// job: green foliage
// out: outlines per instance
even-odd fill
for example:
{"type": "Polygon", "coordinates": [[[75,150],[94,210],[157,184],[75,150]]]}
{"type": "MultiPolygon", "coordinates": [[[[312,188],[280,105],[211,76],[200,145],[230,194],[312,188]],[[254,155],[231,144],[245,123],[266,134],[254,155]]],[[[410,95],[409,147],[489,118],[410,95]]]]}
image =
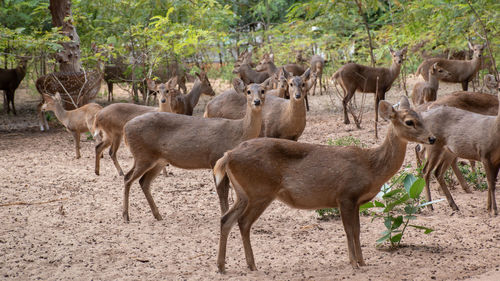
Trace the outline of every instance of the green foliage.
{"type": "Polygon", "coordinates": [[[337,138],[334,140],[331,139],[327,140],[327,144],[329,145],[340,146],[354,146],[365,147],[365,145],[358,139],[352,136],[342,136],[344,137],[337,138]]]}
{"type": "Polygon", "coordinates": [[[460,171],[461,171],[465,178],[468,183],[472,183],[475,189],[483,191],[488,189],[488,187],[486,179],[486,175],[483,169],[482,170],[482,166],[478,161],[476,164],[476,168],[473,170],[471,166],[467,164],[462,164],[459,162],[458,166],[460,171]]]}
{"type": "Polygon", "coordinates": [[[377,244],[380,245],[386,242],[390,243],[392,247],[398,247],[408,227],[412,227],[416,229],[423,230],[426,235],[430,233],[434,230],[423,226],[410,224],[410,221],[415,220],[420,209],[427,205],[442,201],[443,199],[430,202],[426,202],[422,203],[420,196],[425,186],[425,181],[421,178],[407,172],[403,172],[391,179],[391,184],[386,184],[382,187],[381,192],[373,201],[366,203],[360,207],[360,211],[374,210],[372,213],[373,219],[379,218],[383,219],[384,225],[387,228],[381,234],[382,236],[377,240],[377,244]]]}

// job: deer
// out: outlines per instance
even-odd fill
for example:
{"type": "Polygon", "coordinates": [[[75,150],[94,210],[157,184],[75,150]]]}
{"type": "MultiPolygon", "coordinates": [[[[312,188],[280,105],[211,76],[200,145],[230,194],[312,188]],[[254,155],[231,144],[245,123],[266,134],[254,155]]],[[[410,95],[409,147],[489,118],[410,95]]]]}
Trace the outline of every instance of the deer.
{"type": "MultiPolygon", "coordinates": [[[[423,170],[424,178],[427,183],[433,171],[449,203],[453,210],[459,210],[453,199],[444,181],[444,173],[456,159],[458,157],[469,160],[477,161],[481,161],[485,170],[488,184],[488,192],[487,209],[489,213],[496,216],[498,212],[495,197],[495,188],[496,180],[500,167],[500,115],[494,116],[489,116],[475,113],[452,107],[442,106],[429,109],[428,111],[422,112],[422,116],[430,131],[434,133],[439,140],[433,147],[425,146],[427,156],[427,160],[423,170]]],[[[431,202],[431,196],[428,184],[426,184],[426,192],[427,200],[431,202]]]]}
{"type": "Polygon", "coordinates": [[[120,166],[117,159],[117,152],[119,148],[123,134],[123,127],[127,122],[137,116],[150,112],[158,111],[161,112],[170,112],[171,110],[168,100],[171,92],[179,92],[175,89],[176,81],[175,76],[166,83],[162,83],[156,86],[158,93],[159,104],[158,108],[147,106],[125,103],[114,103],[102,109],[96,116],[94,123],[94,135],[103,132],[103,139],[95,145],[95,151],[96,155],[95,164],[95,174],[100,175],[100,159],[104,150],[108,147],[111,146],[109,153],[115,167],[120,176],[124,175],[123,171],[120,166]]]}
{"type": "Polygon", "coordinates": [[[179,114],[192,115],[194,108],[197,104],[202,93],[214,97],[215,93],[205,72],[203,71],[200,73],[196,73],[197,78],[194,84],[192,89],[189,93],[185,95],[177,91],[172,91],[169,97],[169,101],[171,109],[171,112],[179,114]]]}
{"type": "MultiPolygon", "coordinates": [[[[205,118],[168,113],[148,113],[133,119],[124,126],[124,138],[134,158],[133,168],[125,175],[124,186],[123,216],[125,223],[129,221],[129,193],[132,183],[140,177],[139,183],[147,199],[155,219],[163,220],[151,195],[150,188],[151,183],[166,164],[185,169],[213,169],[217,160],[227,151],[246,140],[258,137],[262,123],[262,108],[266,101],[265,95],[266,83],[245,85],[240,80],[238,92],[246,97],[247,103],[244,118],[236,120],[205,118]],[[194,146],[192,140],[200,140],[194,146]]],[[[227,179],[223,183],[219,182],[217,188],[222,214],[228,210],[228,198],[229,183],[227,179]]]]}
{"type": "MultiPolygon", "coordinates": [[[[427,103],[420,105],[416,108],[416,112],[423,112],[435,107],[446,106],[457,108],[471,112],[485,115],[494,116],[498,115],[499,102],[497,97],[489,94],[483,93],[468,92],[462,91],[458,91],[442,97],[433,102],[427,103]]],[[[462,188],[467,194],[472,192],[458,167],[456,159],[451,162],[451,167],[459,182],[462,188]]],[[[425,157],[426,149],[421,147],[419,144],[415,148],[417,162],[417,166],[422,166],[422,161],[425,157]]],[[[470,161],[473,169],[475,169],[475,161],[470,161]]],[[[431,210],[433,209],[432,204],[427,206],[431,210]]],[[[430,181],[427,181],[428,184],[430,185],[430,181]]]]}
{"type": "MultiPolygon", "coordinates": [[[[260,135],[262,137],[281,138],[293,140],[297,140],[301,135],[305,128],[306,122],[305,95],[308,89],[307,79],[311,76],[310,68],[301,76],[292,76],[285,69],[283,72],[288,84],[290,96],[289,100],[284,99],[270,95],[267,96],[266,102],[263,107],[263,123],[260,135]]],[[[242,118],[244,110],[241,104],[244,97],[241,95],[236,95],[232,93],[221,94],[208,103],[204,115],[206,117],[213,118],[215,117],[233,119],[238,119],[242,118]]]]}
{"type": "Polygon", "coordinates": [[[28,57],[21,57],[16,68],[14,69],[0,69],[0,90],[4,90],[4,100],[3,107],[4,111],[8,114],[10,113],[10,105],[12,105],[12,111],[14,115],[17,115],[14,102],[15,91],[19,86],[21,82],[24,78],[26,73],[27,67],[28,57]]]}
{"type": "Polygon", "coordinates": [[[382,187],[400,168],[404,160],[408,141],[431,144],[437,140],[432,133],[427,130],[420,115],[411,108],[407,98],[402,96],[398,111],[388,101],[380,101],[379,109],[381,117],[390,121],[385,140],[380,146],[372,148],[342,147],[303,143],[280,139],[260,138],[244,142],[226,153],[217,162],[212,172],[218,184],[227,176],[234,188],[237,197],[234,204],[221,218],[219,248],[217,262],[218,272],[225,273],[226,246],[229,234],[233,225],[238,222],[243,243],[247,265],[252,271],[257,269],[255,263],[250,240],[250,231],[252,225],[272,202],[275,198],[293,208],[304,209],[313,209],[339,207],[342,221],[347,238],[349,261],[353,268],[365,265],[361,250],[360,235],[359,206],[375,197],[382,187]]]}
{"type": "Polygon", "coordinates": [[[498,78],[495,78],[495,76],[491,74],[488,74],[484,76],[483,80],[483,84],[490,92],[494,93],[498,93],[500,90],[500,74],[498,78]]]}
{"type": "MultiPolygon", "coordinates": [[[[264,55],[262,59],[256,67],[256,70],[260,72],[266,72],[270,75],[274,75],[273,74],[278,72],[281,67],[279,67],[277,67],[274,63],[274,55],[272,54],[264,54],[264,55]]],[[[285,70],[294,76],[298,76],[302,75],[305,71],[304,67],[298,64],[286,64],[282,66],[285,70]]]]}
{"type": "MultiPolygon", "coordinates": [[[[312,71],[312,72],[317,73],[317,77],[319,78],[320,92],[321,96],[323,92],[322,77],[325,61],[320,55],[313,55],[311,58],[310,63],[310,67],[312,71]]],[[[317,78],[314,81],[314,87],[311,95],[315,95],[316,83],[317,78]]]]}
{"type": "Polygon", "coordinates": [[[451,73],[451,77],[443,79],[441,80],[445,82],[461,83],[463,91],[467,91],[468,87],[468,82],[471,81],[479,70],[481,65],[481,59],[483,50],[486,46],[486,44],[477,44],[473,45],[468,41],[468,45],[471,50],[473,50],[473,55],[472,60],[465,61],[463,60],[451,60],[440,58],[433,58],[424,60],[419,66],[415,74],[415,76],[421,75],[427,82],[429,79],[429,75],[428,77],[429,70],[435,63],[439,63],[440,66],[444,68],[451,73]]]}
{"type": "Polygon", "coordinates": [[[437,100],[437,93],[439,86],[439,80],[445,79],[451,76],[450,72],[440,66],[439,67],[439,63],[435,63],[429,70],[429,81],[424,81],[416,83],[413,88],[412,93],[412,101],[415,106],[425,103],[437,100]]]}
{"type": "MultiPolygon", "coordinates": [[[[55,96],[51,96],[43,93],[43,98],[45,102],[42,106],[42,110],[47,111],[53,111],[60,122],[64,125],[68,132],[72,133],[75,144],[76,159],[81,158],[80,149],[80,137],[81,133],[89,132],[94,135],[94,130],[93,125],[96,115],[103,107],[96,103],[89,103],[73,110],[65,110],[63,106],[63,102],[59,92],[56,92],[55,96]]],[[[96,139],[98,139],[100,135],[96,134],[96,139]]]]}
{"type": "Polygon", "coordinates": [[[339,83],[343,90],[344,94],[343,104],[344,120],[344,124],[351,124],[347,113],[347,106],[355,93],[357,91],[364,93],[375,93],[375,128],[377,127],[378,117],[378,107],[380,100],[384,100],[386,92],[391,88],[392,84],[399,74],[401,66],[405,58],[407,51],[407,46],[402,49],[395,52],[392,48],[389,48],[392,59],[392,64],[390,68],[378,67],[371,67],[354,63],[348,63],[343,66],[333,74],[332,79],[339,83]]]}
{"type": "Polygon", "coordinates": [[[274,89],[268,90],[266,93],[267,96],[273,95],[274,96],[282,98],[288,97],[289,99],[288,88],[288,83],[286,78],[283,74],[283,73],[282,69],[275,74],[277,78],[277,87],[274,89]]]}
{"type": "Polygon", "coordinates": [[[241,64],[237,65],[233,70],[233,74],[238,74],[239,76],[245,84],[257,83],[261,83],[268,79],[270,77],[269,73],[265,72],[260,72],[256,71],[252,68],[250,64],[251,60],[251,56],[246,56],[241,64]]]}

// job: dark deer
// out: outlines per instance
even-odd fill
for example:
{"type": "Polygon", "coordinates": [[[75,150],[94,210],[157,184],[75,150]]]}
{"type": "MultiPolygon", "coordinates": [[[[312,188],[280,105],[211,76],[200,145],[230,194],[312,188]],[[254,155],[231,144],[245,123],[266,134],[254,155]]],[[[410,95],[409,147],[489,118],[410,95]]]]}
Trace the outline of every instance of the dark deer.
{"type": "Polygon", "coordinates": [[[22,57],[19,62],[17,67],[14,69],[0,69],[0,90],[3,90],[5,92],[4,99],[4,105],[3,103],[4,110],[7,114],[10,113],[10,105],[12,105],[12,110],[14,115],[17,114],[14,103],[14,95],[16,90],[25,76],[27,67],[28,58],[22,57]]]}

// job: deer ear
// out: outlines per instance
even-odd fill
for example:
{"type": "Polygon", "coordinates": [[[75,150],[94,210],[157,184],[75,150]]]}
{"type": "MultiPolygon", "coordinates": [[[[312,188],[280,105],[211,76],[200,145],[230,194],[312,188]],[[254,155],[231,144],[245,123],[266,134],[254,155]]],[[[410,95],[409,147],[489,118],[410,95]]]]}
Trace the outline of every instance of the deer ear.
{"type": "Polygon", "coordinates": [[[310,76],[311,72],[311,70],[309,67],[302,75],[302,79],[304,80],[308,80],[310,76]]]}
{"type": "Polygon", "coordinates": [[[405,55],[406,55],[408,48],[406,45],[401,51],[402,54],[405,55]]]}
{"type": "Polygon", "coordinates": [[[244,82],[239,78],[234,78],[233,81],[233,87],[237,93],[243,93],[245,89],[246,86],[244,82]]]}
{"type": "Polygon", "coordinates": [[[274,62],[274,54],[270,54],[269,57],[270,60],[274,62]]]}
{"type": "Polygon", "coordinates": [[[171,78],[167,83],[168,88],[174,88],[177,84],[177,76],[175,76],[171,78]]]}
{"type": "Polygon", "coordinates": [[[151,91],[156,92],[157,90],[158,85],[150,78],[146,78],[146,82],[147,88],[151,91]]]}
{"type": "Polygon", "coordinates": [[[282,68],[282,73],[284,77],[288,80],[291,76],[285,68],[282,68]]]}
{"type": "Polygon", "coordinates": [[[408,98],[406,96],[402,96],[399,102],[399,108],[404,109],[410,109],[410,104],[408,98]]]}
{"type": "Polygon", "coordinates": [[[392,47],[389,47],[389,50],[391,54],[394,53],[394,49],[393,51],[392,47]]]}
{"type": "Polygon", "coordinates": [[[59,92],[56,92],[55,97],[56,100],[61,101],[62,98],[61,97],[59,92]]]}
{"type": "Polygon", "coordinates": [[[393,107],[390,103],[384,100],[381,100],[379,103],[379,114],[383,119],[388,120],[392,119],[396,116],[396,112],[393,107]]]}

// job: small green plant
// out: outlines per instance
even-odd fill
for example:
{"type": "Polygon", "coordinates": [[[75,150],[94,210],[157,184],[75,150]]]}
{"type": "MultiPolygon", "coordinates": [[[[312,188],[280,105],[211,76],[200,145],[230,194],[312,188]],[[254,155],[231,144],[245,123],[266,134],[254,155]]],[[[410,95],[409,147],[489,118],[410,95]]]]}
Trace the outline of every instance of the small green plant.
{"type": "Polygon", "coordinates": [[[340,146],[355,146],[364,147],[365,145],[358,139],[352,136],[344,136],[334,140],[330,139],[327,140],[327,144],[329,145],[340,146]]]}
{"type": "Polygon", "coordinates": [[[412,174],[406,171],[391,179],[391,184],[384,184],[380,192],[377,196],[375,200],[366,203],[360,207],[360,212],[372,209],[373,220],[377,218],[382,218],[386,228],[381,234],[382,236],[377,240],[377,244],[380,245],[389,241],[392,247],[398,247],[408,227],[412,227],[420,230],[424,230],[425,235],[431,233],[433,229],[420,225],[410,224],[410,221],[414,220],[422,207],[444,200],[442,199],[429,202],[422,202],[420,197],[425,185],[425,181],[420,177],[416,177],[412,174]]]}
{"type": "Polygon", "coordinates": [[[93,140],[93,137],[91,133],[90,132],[86,132],[85,135],[86,135],[86,139],[89,140],[93,140]]]}
{"type": "MultiPolygon", "coordinates": [[[[357,146],[364,147],[364,143],[363,145],[360,140],[352,136],[344,136],[334,140],[330,139],[326,140],[328,145],[341,146],[357,146]]],[[[317,215],[318,213],[319,219],[327,219],[331,217],[338,217],[340,214],[338,208],[326,208],[324,209],[320,209],[316,210],[317,215]]]]}
{"type": "Polygon", "coordinates": [[[472,167],[471,166],[467,164],[463,164],[459,162],[458,166],[460,171],[461,171],[468,183],[473,183],[475,189],[480,190],[485,190],[488,188],[486,180],[486,176],[484,170],[480,168],[483,166],[476,164],[476,169],[472,169],[472,167]]]}

